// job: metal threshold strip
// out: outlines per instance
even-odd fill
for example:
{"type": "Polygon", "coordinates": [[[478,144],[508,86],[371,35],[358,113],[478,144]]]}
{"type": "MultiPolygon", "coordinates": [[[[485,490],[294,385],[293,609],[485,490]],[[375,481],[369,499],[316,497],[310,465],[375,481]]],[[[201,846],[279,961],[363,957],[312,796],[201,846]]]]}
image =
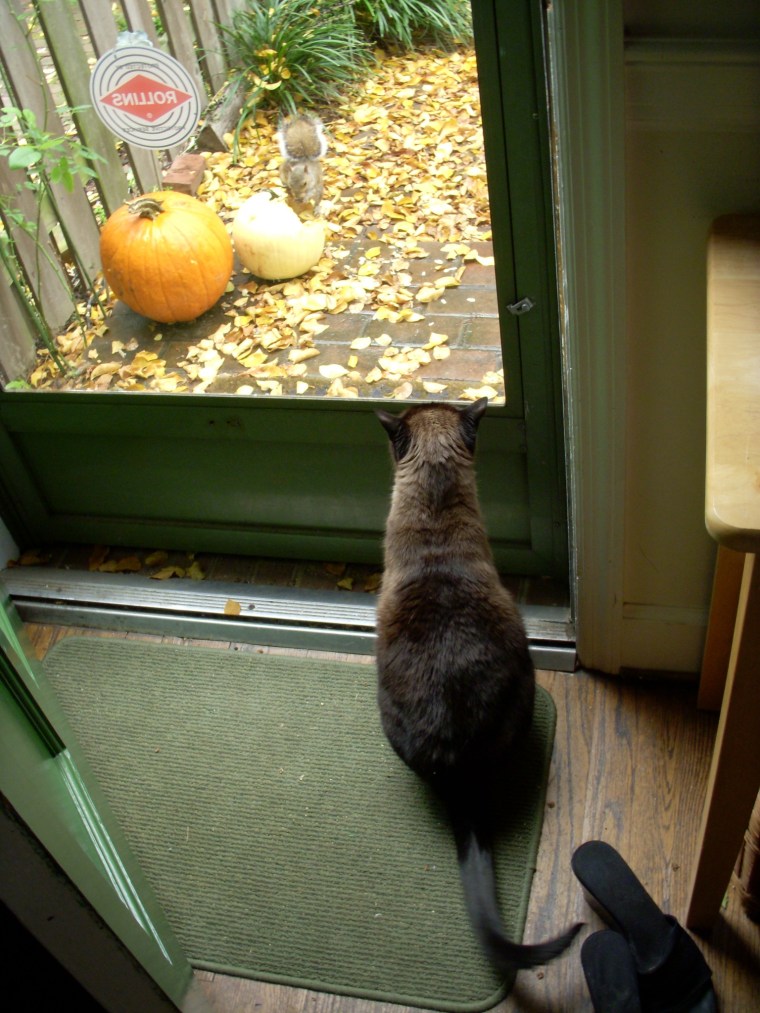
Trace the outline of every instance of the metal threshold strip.
{"type": "MultiPolygon", "coordinates": [[[[21,567],[2,570],[0,578],[24,621],[191,638],[359,654],[373,654],[375,638],[375,598],[347,592],[177,579],[159,581],[133,574],[114,574],[21,567]]],[[[569,609],[530,605],[520,607],[528,630],[535,667],[560,671],[575,670],[575,648],[569,609]]]]}

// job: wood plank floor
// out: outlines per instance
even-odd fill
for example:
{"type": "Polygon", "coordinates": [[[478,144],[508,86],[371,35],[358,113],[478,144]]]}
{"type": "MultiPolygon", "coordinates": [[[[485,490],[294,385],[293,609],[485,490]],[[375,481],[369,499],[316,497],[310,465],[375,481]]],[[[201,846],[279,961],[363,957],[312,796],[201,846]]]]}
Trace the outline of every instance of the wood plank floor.
{"type": "MultiPolygon", "coordinates": [[[[663,909],[683,921],[693,855],[717,717],[696,711],[696,687],[665,681],[631,681],[580,672],[574,674],[539,672],[539,681],[553,696],[559,715],[544,824],[525,933],[526,941],[542,938],[579,919],[587,923],[581,938],[603,924],[588,908],[569,866],[573,850],[584,841],[601,837],[620,851],[663,909]]],[[[710,939],[696,938],[713,970],[721,1010],[733,1013],[752,1013],[760,1007],[760,927],[744,915],[734,884],[710,939]]],[[[412,1013],[403,1007],[197,972],[216,1013],[412,1013]]],[[[496,1008],[497,1013],[581,1013],[591,1010],[576,943],[570,952],[548,967],[519,973],[513,994],[496,1008]]],[[[28,632],[39,657],[57,640],[67,635],[126,636],[67,628],[28,625],[28,632]]],[[[250,646],[215,642],[217,649],[257,650],[250,646]]],[[[178,638],[140,637],[178,644],[178,638]]]]}

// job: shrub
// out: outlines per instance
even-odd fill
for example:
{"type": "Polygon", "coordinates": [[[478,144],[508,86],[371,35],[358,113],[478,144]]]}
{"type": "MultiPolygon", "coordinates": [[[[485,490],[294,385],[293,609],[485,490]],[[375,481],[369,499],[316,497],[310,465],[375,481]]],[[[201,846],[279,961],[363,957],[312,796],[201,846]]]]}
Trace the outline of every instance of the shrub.
{"type": "Polygon", "coordinates": [[[369,43],[357,26],[352,2],[329,0],[254,0],[234,13],[231,26],[221,26],[227,39],[233,64],[249,89],[238,127],[259,107],[272,106],[290,114],[298,107],[324,106],[339,99],[365,74],[369,59],[369,43]]]}
{"type": "Polygon", "coordinates": [[[471,9],[469,0],[353,0],[357,23],[370,40],[408,50],[420,44],[431,43],[445,48],[472,39],[471,9]]]}

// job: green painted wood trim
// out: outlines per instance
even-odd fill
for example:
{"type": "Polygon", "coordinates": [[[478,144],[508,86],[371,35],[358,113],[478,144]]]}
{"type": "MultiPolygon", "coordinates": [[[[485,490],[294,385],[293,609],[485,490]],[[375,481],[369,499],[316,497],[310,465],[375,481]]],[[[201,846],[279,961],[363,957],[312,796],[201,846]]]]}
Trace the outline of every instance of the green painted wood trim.
{"type": "Polygon", "coordinates": [[[558,282],[554,251],[554,217],[547,95],[547,73],[542,57],[545,49],[542,5],[529,1],[517,4],[473,3],[473,14],[483,33],[490,32],[491,44],[485,69],[489,87],[484,89],[483,121],[487,160],[494,167],[489,176],[497,190],[491,195],[495,250],[513,269],[511,287],[504,285],[499,290],[500,317],[506,343],[515,332],[519,346],[525,415],[531,544],[543,556],[555,559],[555,573],[566,573],[569,564],[563,418],[562,365],[559,335],[558,282]],[[528,296],[535,306],[528,314],[512,317],[507,304],[528,296]],[[503,210],[508,208],[511,218],[507,228],[503,210]]]}
{"type": "MultiPolygon", "coordinates": [[[[107,395],[78,395],[17,392],[0,396],[0,424],[8,449],[0,489],[22,526],[8,525],[21,544],[76,541],[280,555],[377,562],[393,476],[386,439],[370,405],[360,402],[263,402],[226,397],[176,398],[170,395],[136,398],[107,395]],[[24,501],[31,487],[42,508],[34,519],[25,512],[24,501]]],[[[531,545],[531,526],[527,512],[526,445],[523,425],[495,407],[481,426],[477,458],[486,518],[500,565],[517,573],[556,573],[556,561],[531,545]]]]}
{"type": "Polygon", "coordinates": [[[20,622],[0,581],[0,791],[50,855],[136,959],[179,1008],[192,984],[192,971],[103,796],[44,675],[24,637],[20,622]]]}

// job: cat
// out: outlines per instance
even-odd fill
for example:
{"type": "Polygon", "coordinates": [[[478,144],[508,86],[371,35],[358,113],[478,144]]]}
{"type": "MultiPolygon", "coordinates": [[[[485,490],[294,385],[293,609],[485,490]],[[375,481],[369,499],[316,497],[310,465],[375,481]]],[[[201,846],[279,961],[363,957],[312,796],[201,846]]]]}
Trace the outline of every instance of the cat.
{"type": "Polygon", "coordinates": [[[485,397],[464,408],[438,403],[412,407],[398,415],[381,410],[376,413],[388,434],[396,473],[384,542],[384,568],[377,609],[378,704],[384,732],[397,754],[444,802],[452,822],[465,900],[471,923],[487,957],[502,974],[545,963],[563,953],[582,926],[575,925],[557,938],[533,945],[513,943],[504,933],[496,896],[491,840],[497,821],[496,790],[504,795],[509,783],[509,755],[531,723],[536,680],[524,625],[513,599],[498,577],[478,501],[473,460],[478,426],[488,404],[485,397]]]}

